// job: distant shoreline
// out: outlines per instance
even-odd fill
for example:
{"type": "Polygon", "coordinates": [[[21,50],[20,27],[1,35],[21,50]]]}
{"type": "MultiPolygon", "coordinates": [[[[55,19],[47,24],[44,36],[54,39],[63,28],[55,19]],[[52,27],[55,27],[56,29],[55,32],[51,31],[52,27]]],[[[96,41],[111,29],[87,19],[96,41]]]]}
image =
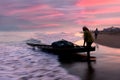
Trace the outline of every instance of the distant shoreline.
{"type": "Polygon", "coordinates": [[[100,45],[108,46],[114,48],[120,48],[120,32],[113,32],[115,33],[111,32],[100,32],[98,36],[98,39],[94,41],[96,42],[94,43],[102,44],[100,45]]]}

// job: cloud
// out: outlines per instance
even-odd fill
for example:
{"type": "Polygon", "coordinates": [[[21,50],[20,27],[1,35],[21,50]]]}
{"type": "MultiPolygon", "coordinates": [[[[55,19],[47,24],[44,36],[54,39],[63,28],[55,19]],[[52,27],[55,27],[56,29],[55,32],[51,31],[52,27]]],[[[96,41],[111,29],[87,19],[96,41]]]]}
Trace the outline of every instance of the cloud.
{"type": "Polygon", "coordinates": [[[120,4],[120,0],[78,0],[78,3],[77,1],[76,6],[86,7],[97,6],[111,5],[113,5],[120,4]]]}
{"type": "Polygon", "coordinates": [[[78,24],[89,25],[112,25],[110,26],[115,25],[119,25],[120,21],[120,18],[106,18],[108,19],[104,19],[94,20],[96,19],[92,20],[86,21],[88,20],[84,21],[79,20],[75,22],[78,24]]]}
{"type": "Polygon", "coordinates": [[[79,25],[98,24],[105,24],[109,25],[116,24],[120,24],[119,22],[120,14],[120,0],[107,0],[103,1],[99,0],[18,0],[1,0],[0,3],[0,29],[3,30],[3,29],[10,30],[20,30],[29,29],[33,30],[34,29],[53,28],[63,28],[67,29],[71,28],[78,28],[79,25]],[[5,26],[5,28],[2,27],[5,26]],[[107,23],[110,22],[112,23],[107,23]]]}
{"type": "Polygon", "coordinates": [[[75,23],[80,24],[89,25],[93,25],[91,24],[96,25],[102,25],[100,24],[105,25],[119,25],[120,9],[119,10],[120,6],[119,7],[120,3],[120,0],[107,0],[103,1],[99,0],[78,0],[78,3],[77,1],[76,6],[83,8],[81,9],[83,10],[79,11],[79,14],[83,16],[84,16],[84,18],[78,19],[75,21],[75,23]]]}
{"type": "Polygon", "coordinates": [[[87,8],[81,11],[81,14],[95,14],[93,15],[97,14],[101,14],[112,13],[120,13],[120,8],[119,10],[120,6],[108,6],[110,7],[105,7],[93,8],[94,7],[90,8],[87,8]]]}

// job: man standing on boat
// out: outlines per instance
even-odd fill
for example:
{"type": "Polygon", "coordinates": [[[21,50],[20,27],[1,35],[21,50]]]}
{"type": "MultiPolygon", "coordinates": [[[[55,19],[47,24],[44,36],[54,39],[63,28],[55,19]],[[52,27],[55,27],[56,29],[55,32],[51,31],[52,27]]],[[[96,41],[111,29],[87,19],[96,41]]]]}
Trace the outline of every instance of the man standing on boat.
{"type": "Polygon", "coordinates": [[[83,45],[84,47],[86,43],[86,45],[87,49],[86,47],[87,51],[87,58],[89,63],[90,59],[90,50],[91,46],[94,41],[94,40],[91,33],[87,27],[85,26],[83,27],[84,35],[84,41],[83,45]]]}
{"type": "Polygon", "coordinates": [[[94,41],[93,37],[91,33],[87,27],[85,26],[83,27],[84,35],[84,42],[83,46],[85,46],[85,43],[87,47],[91,47],[91,46],[94,41]]]}

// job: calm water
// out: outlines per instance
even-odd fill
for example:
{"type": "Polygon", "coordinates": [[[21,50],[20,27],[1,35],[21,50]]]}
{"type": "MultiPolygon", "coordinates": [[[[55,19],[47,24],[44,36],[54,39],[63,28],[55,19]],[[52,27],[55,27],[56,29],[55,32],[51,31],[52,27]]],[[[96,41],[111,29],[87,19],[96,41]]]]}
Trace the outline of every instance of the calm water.
{"type": "MultiPolygon", "coordinates": [[[[93,46],[96,46],[96,51],[92,52],[91,51],[91,56],[92,56],[96,57],[94,62],[89,63],[85,62],[77,61],[70,63],[60,63],[58,60],[58,56],[47,54],[38,50],[34,51],[28,46],[25,44],[25,40],[31,39],[32,38],[40,40],[44,43],[50,44],[54,41],[62,39],[65,39],[75,43],[79,45],[83,45],[82,34],[76,33],[49,33],[29,32],[0,32],[0,63],[1,61],[0,68],[0,80],[120,80],[119,74],[120,74],[119,70],[120,68],[120,49],[118,49],[107,47],[97,44],[93,44],[93,46]]],[[[87,53],[83,53],[81,54],[85,54],[87,53]]]]}
{"type": "MultiPolygon", "coordinates": [[[[76,62],[72,63],[74,62],[67,64],[69,63],[61,63],[63,64],[62,66],[67,69],[70,73],[78,76],[83,80],[120,80],[120,75],[119,77],[120,71],[119,72],[120,68],[120,49],[118,48],[112,48],[104,46],[97,44],[93,44],[96,46],[96,50],[95,52],[91,52],[91,56],[92,56],[96,57],[95,61],[91,61],[90,63],[86,62],[76,62]]],[[[81,43],[82,41],[78,41],[79,44],[79,42],[81,43]]]]}

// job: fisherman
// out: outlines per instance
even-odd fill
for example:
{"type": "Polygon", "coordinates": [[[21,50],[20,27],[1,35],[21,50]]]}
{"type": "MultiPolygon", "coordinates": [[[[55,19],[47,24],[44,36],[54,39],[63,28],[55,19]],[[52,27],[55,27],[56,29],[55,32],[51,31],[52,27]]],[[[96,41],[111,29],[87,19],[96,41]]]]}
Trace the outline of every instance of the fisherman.
{"type": "Polygon", "coordinates": [[[84,35],[84,41],[83,45],[84,47],[86,43],[86,45],[87,49],[86,47],[87,51],[87,58],[89,63],[90,61],[90,50],[91,46],[94,41],[94,40],[91,33],[87,27],[85,26],[83,27],[84,35]]]}
{"type": "Polygon", "coordinates": [[[95,29],[94,33],[95,41],[97,39],[99,32],[97,27],[96,30],[95,29]]]}
{"type": "Polygon", "coordinates": [[[85,43],[87,47],[91,47],[91,46],[94,41],[94,40],[91,33],[87,27],[85,26],[83,27],[84,35],[84,42],[83,46],[85,46],[85,43]]]}

